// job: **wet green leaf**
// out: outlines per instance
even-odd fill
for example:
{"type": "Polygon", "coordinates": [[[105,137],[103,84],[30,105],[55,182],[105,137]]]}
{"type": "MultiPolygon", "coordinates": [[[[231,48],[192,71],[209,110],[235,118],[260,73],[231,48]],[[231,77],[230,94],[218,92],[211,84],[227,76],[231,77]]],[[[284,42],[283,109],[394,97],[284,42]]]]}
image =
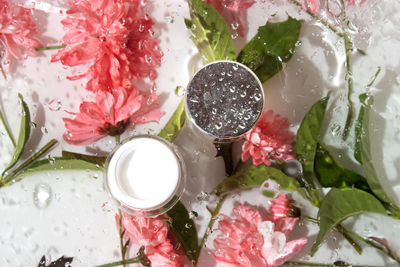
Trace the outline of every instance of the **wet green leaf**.
{"type": "Polygon", "coordinates": [[[189,218],[189,213],[183,204],[179,200],[176,205],[166,213],[172,220],[171,227],[175,236],[181,244],[184,251],[187,256],[190,260],[196,260],[198,257],[198,240],[197,231],[193,220],[189,218]]]}
{"type": "Polygon", "coordinates": [[[29,175],[51,171],[62,171],[79,170],[98,171],[102,171],[102,168],[97,164],[80,159],[68,159],[57,157],[41,160],[35,162],[27,168],[17,174],[13,178],[14,181],[19,181],[24,177],[29,175]]]}
{"type": "Polygon", "coordinates": [[[184,124],[186,115],[185,112],[184,103],[184,99],[182,99],[182,100],[177,108],[167,123],[158,135],[158,136],[167,140],[171,142],[176,138],[184,124]]]}
{"type": "Polygon", "coordinates": [[[320,184],[324,187],[348,188],[353,186],[357,188],[361,189],[365,191],[370,191],[370,190],[365,178],[350,170],[341,167],[324,147],[320,144],[318,144],[317,147],[314,165],[315,165],[315,173],[318,180],[320,184]]]}
{"type": "Polygon", "coordinates": [[[72,152],[66,151],[62,151],[62,158],[67,159],[76,159],[85,161],[91,163],[100,165],[98,166],[100,167],[104,167],[106,159],[106,157],[96,156],[88,155],[72,152]]]}
{"type": "Polygon", "coordinates": [[[303,165],[303,171],[304,177],[308,184],[307,186],[314,187],[313,181],[315,176],[314,171],[314,163],[316,152],[317,147],[320,136],[320,132],[326,108],[329,99],[329,95],[326,97],[321,99],[314,104],[304,117],[299,129],[297,133],[296,142],[296,146],[295,148],[298,159],[303,165]]]}
{"type": "Polygon", "coordinates": [[[243,49],[239,54],[237,60],[247,66],[254,71],[261,81],[262,82],[266,81],[282,69],[282,62],[288,62],[294,53],[299,36],[301,27],[301,23],[295,19],[289,17],[286,21],[277,23],[266,22],[266,25],[259,27],[257,33],[247,45],[243,49]]]}
{"type": "Polygon", "coordinates": [[[362,163],[361,152],[361,137],[363,134],[362,126],[364,118],[365,110],[365,105],[372,105],[373,103],[373,98],[368,97],[368,93],[364,93],[359,96],[359,99],[362,104],[359,113],[358,118],[355,124],[355,136],[354,155],[355,159],[359,162],[362,163]]]}
{"type": "Polygon", "coordinates": [[[276,182],[280,184],[280,188],[292,191],[297,191],[300,187],[300,183],[294,178],[288,176],[278,169],[272,167],[268,167],[264,165],[254,166],[252,165],[225,179],[216,187],[214,191],[217,195],[221,196],[236,190],[251,188],[256,187],[260,187],[266,180],[271,179],[275,180],[276,182]]]}
{"type": "Polygon", "coordinates": [[[204,3],[202,0],[188,0],[189,5],[190,19],[185,19],[186,27],[191,30],[192,34],[191,38],[198,49],[203,58],[203,62],[207,63],[218,60],[235,60],[235,51],[230,31],[226,23],[222,17],[212,5],[204,3]]]}
{"type": "Polygon", "coordinates": [[[10,162],[5,168],[1,176],[5,176],[6,172],[10,169],[17,163],[23,152],[26,144],[29,138],[30,132],[30,114],[29,109],[21,94],[18,94],[19,99],[21,104],[22,112],[22,116],[20,124],[19,135],[15,149],[12,157],[10,162]]]}
{"type": "Polygon", "coordinates": [[[332,188],[324,198],[318,213],[318,215],[320,222],[320,230],[310,253],[312,256],[317,251],[319,246],[329,232],[341,222],[345,219],[351,216],[362,213],[371,212],[385,215],[386,211],[378,199],[366,192],[355,188],[349,189],[351,188],[342,189],[332,188]]]}
{"type": "Polygon", "coordinates": [[[380,179],[375,169],[371,153],[370,132],[369,128],[371,124],[370,117],[370,113],[372,112],[371,107],[373,100],[372,96],[369,96],[365,101],[363,108],[364,110],[361,126],[360,142],[359,146],[361,154],[361,160],[363,169],[366,176],[366,179],[373,193],[379,198],[383,201],[387,203],[394,203],[384,190],[380,182],[380,179]]]}

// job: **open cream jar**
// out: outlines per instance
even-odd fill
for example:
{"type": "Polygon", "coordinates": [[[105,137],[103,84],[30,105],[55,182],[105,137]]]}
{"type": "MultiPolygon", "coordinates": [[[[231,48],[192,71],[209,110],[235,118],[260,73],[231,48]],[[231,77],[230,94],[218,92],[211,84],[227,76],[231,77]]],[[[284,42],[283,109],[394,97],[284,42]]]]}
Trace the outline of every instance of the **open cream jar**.
{"type": "Polygon", "coordinates": [[[149,217],[156,216],[165,212],[171,208],[178,201],[184,190],[185,180],[185,164],[179,152],[175,146],[167,141],[156,136],[148,135],[139,135],[128,139],[117,145],[107,158],[105,172],[105,186],[113,199],[117,204],[121,208],[132,215],[136,215],[149,217]]]}

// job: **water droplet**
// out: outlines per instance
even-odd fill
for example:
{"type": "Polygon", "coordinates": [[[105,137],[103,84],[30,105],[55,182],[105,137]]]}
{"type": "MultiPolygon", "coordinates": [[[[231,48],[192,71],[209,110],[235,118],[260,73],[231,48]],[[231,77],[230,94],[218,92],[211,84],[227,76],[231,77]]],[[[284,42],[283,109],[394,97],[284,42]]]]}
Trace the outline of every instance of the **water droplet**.
{"type": "Polygon", "coordinates": [[[231,87],[230,88],[230,92],[235,93],[236,89],[236,88],[237,87],[233,86],[231,87]]]}
{"type": "Polygon", "coordinates": [[[191,29],[192,31],[196,30],[196,26],[197,28],[196,24],[192,24],[191,29]]]}
{"type": "Polygon", "coordinates": [[[238,36],[238,31],[237,33],[236,31],[232,33],[231,36],[232,39],[236,39],[238,36]]]}
{"type": "Polygon", "coordinates": [[[243,99],[247,94],[246,91],[242,91],[240,94],[240,95],[243,99]]]}
{"type": "Polygon", "coordinates": [[[144,56],[146,63],[150,64],[152,61],[152,57],[148,55],[145,55],[145,58],[144,56]]]}
{"type": "Polygon", "coordinates": [[[200,201],[208,201],[209,199],[209,195],[207,193],[202,191],[202,192],[199,193],[196,197],[197,200],[200,201]]]}
{"type": "Polygon", "coordinates": [[[50,155],[48,155],[48,160],[51,165],[54,165],[55,163],[55,158],[50,155]]]}
{"type": "Polygon", "coordinates": [[[146,103],[148,104],[146,105],[150,105],[154,103],[154,100],[152,96],[149,96],[146,103]]]}
{"type": "Polygon", "coordinates": [[[41,131],[43,134],[47,134],[48,133],[48,129],[44,126],[41,127],[41,131]]]}
{"type": "Polygon", "coordinates": [[[190,101],[194,103],[199,103],[200,101],[199,97],[195,95],[194,96],[190,98],[190,101]]]}
{"type": "Polygon", "coordinates": [[[235,21],[231,23],[231,27],[233,30],[237,30],[239,27],[239,23],[235,21]]]}
{"type": "Polygon", "coordinates": [[[198,217],[198,213],[195,211],[191,211],[189,214],[189,218],[192,219],[198,217]]]}
{"type": "Polygon", "coordinates": [[[185,228],[189,229],[193,226],[191,224],[187,223],[185,224],[185,228]]]}
{"type": "Polygon", "coordinates": [[[37,123],[31,121],[29,124],[31,128],[36,128],[37,127],[37,123]]]}
{"type": "Polygon", "coordinates": [[[221,129],[223,124],[221,123],[223,122],[218,122],[215,124],[215,128],[218,130],[221,129]]]}
{"type": "Polygon", "coordinates": [[[36,185],[34,189],[33,196],[33,200],[36,207],[40,209],[44,208],[48,206],[51,200],[52,194],[51,187],[48,185],[43,183],[39,183],[41,184],[36,185]]]}
{"type": "Polygon", "coordinates": [[[297,178],[301,178],[303,173],[303,170],[302,165],[298,160],[290,159],[292,160],[288,160],[283,163],[283,169],[284,173],[290,176],[297,178]]]}
{"type": "Polygon", "coordinates": [[[61,110],[62,106],[61,100],[57,99],[58,100],[54,99],[49,102],[48,101],[48,106],[49,110],[53,111],[57,111],[61,110]]]}
{"type": "Polygon", "coordinates": [[[139,29],[139,32],[143,32],[144,28],[144,25],[140,24],[139,27],[138,31],[139,29]]]}

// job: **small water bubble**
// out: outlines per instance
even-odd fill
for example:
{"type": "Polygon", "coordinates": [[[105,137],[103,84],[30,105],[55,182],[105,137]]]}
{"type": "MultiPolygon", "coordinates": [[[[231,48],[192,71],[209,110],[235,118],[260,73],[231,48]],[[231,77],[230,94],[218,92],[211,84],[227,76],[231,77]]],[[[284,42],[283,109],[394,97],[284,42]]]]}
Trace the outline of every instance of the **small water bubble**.
{"type": "Polygon", "coordinates": [[[221,123],[223,122],[218,122],[215,124],[215,128],[218,130],[221,129],[223,124],[221,123]]]}
{"type": "Polygon", "coordinates": [[[192,24],[191,29],[192,31],[196,30],[196,26],[197,28],[196,24],[192,24]]]}
{"type": "Polygon", "coordinates": [[[186,223],[185,226],[185,228],[189,229],[193,226],[189,223],[186,223]]]}
{"type": "Polygon", "coordinates": [[[239,128],[241,129],[245,129],[246,127],[246,123],[244,122],[240,122],[238,125],[239,128]]]}
{"type": "Polygon", "coordinates": [[[139,29],[139,32],[143,32],[144,28],[144,25],[140,24],[139,27],[138,31],[139,29]]]}
{"type": "Polygon", "coordinates": [[[184,95],[184,88],[181,86],[177,86],[175,92],[176,95],[180,97],[184,95]]]}
{"type": "Polygon", "coordinates": [[[50,165],[54,165],[55,163],[55,158],[50,155],[48,155],[48,160],[50,164],[50,165]]]}
{"type": "Polygon", "coordinates": [[[48,206],[51,200],[52,193],[51,188],[49,185],[43,183],[39,183],[41,184],[36,185],[34,189],[33,196],[33,200],[36,207],[40,209],[44,208],[48,206]]]}
{"type": "Polygon", "coordinates": [[[232,33],[231,36],[232,39],[236,39],[238,36],[238,31],[237,33],[236,31],[232,33]]]}
{"type": "Polygon", "coordinates": [[[242,98],[246,97],[247,93],[246,91],[242,91],[240,94],[240,95],[242,98]]]}
{"type": "Polygon", "coordinates": [[[231,27],[233,30],[237,30],[239,27],[239,23],[236,21],[235,21],[231,23],[231,27]]]}
{"type": "Polygon", "coordinates": [[[300,47],[302,44],[302,40],[301,42],[300,40],[296,42],[295,45],[296,47],[300,47]]]}
{"type": "Polygon", "coordinates": [[[190,98],[190,101],[194,103],[199,103],[200,102],[200,98],[198,96],[194,95],[194,96],[190,98]]]}
{"type": "Polygon", "coordinates": [[[337,136],[339,135],[341,130],[341,126],[336,124],[331,127],[331,132],[333,136],[337,136]]]}
{"type": "Polygon", "coordinates": [[[148,104],[146,105],[150,105],[154,103],[154,100],[152,96],[149,96],[146,103],[148,104]]]}
{"type": "Polygon", "coordinates": [[[37,123],[31,121],[29,124],[31,128],[37,128],[37,123]]]}
{"type": "Polygon", "coordinates": [[[144,56],[146,63],[150,64],[152,61],[152,57],[148,55],[145,55],[145,58],[144,56]]]}
{"type": "Polygon", "coordinates": [[[192,219],[198,217],[198,213],[197,212],[192,210],[189,214],[189,218],[192,219]]]}
{"type": "Polygon", "coordinates": [[[49,110],[53,111],[57,111],[61,110],[62,106],[61,100],[57,99],[54,99],[49,102],[48,101],[48,106],[49,110]]]}
{"type": "Polygon", "coordinates": [[[196,197],[197,200],[200,201],[208,201],[210,197],[209,194],[203,191],[199,193],[196,197]]]}
{"type": "Polygon", "coordinates": [[[48,129],[44,126],[41,127],[41,132],[44,134],[48,134],[48,129]]]}
{"type": "Polygon", "coordinates": [[[236,92],[236,88],[237,87],[233,86],[231,87],[230,88],[230,92],[235,93],[236,92]]]}

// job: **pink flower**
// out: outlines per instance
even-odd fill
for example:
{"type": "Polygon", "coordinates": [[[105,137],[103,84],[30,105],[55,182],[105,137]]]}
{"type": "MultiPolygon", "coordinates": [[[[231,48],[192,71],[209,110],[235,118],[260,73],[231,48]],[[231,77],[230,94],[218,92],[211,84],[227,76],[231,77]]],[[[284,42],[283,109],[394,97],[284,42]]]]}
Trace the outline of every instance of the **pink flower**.
{"type": "Polygon", "coordinates": [[[36,25],[32,20],[30,14],[30,10],[17,5],[10,1],[6,0],[0,0],[0,52],[1,64],[7,71],[9,68],[13,57],[20,60],[24,54],[31,56],[38,56],[34,48],[40,46],[40,43],[34,37],[36,34],[36,25]],[[6,53],[1,52],[1,45],[3,45],[6,53]]]}
{"type": "Polygon", "coordinates": [[[68,143],[78,145],[85,145],[95,141],[107,135],[115,136],[123,133],[128,126],[154,121],[158,122],[163,113],[159,109],[157,97],[155,94],[148,96],[137,94],[135,90],[128,91],[121,86],[112,92],[98,91],[95,102],[83,102],[80,106],[80,111],[74,119],[64,118],[65,126],[68,131],[64,134],[64,138],[68,143]]]}
{"type": "Polygon", "coordinates": [[[263,114],[260,120],[252,130],[245,134],[246,142],[243,144],[241,157],[243,161],[247,161],[251,155],[253,164],[256,165],[263,163],[268,166],[271,164],[271,160],[279,160],[284,161],[295,158],[293,143],[296,136],[288,130],[289,122],[287,118],[282,117],[278,114],[274,114],[271,109],[263,114]]]}
{"type": "MultiPolygon", "coordinates": [[[[180,260],[181,260],[180,255],[175,252],[172,244],[168,237],[169,228],[166,222],[158,218],[149,218],[130,216],[129,214],[123,213],[121,222],[123,231],[124,229],[124,239],[128,240],[132,243],[145,247],[145,254],[151,262],[151,266],[155,267],[182,266],[180,260]]],[[[116,215],[117,226],[118,224],[118,215],[116,215]]]]}
{"type": "Polygon", "coordinates": [[[92,64],[85,73],[67,78],[74,80],[86,77],[91,77],[86,85],[86,89],[97,92],[98,90],[109,91],[119,87],[132,88],[132,81],[148,76],[153,81],[157,75],[155,68],[160,65],[162,55],[158,46],[159,40],[151,38],[153,22],[147,15],[143,6],[139,0],[69,0],[70,8],[68,17],[61,22],[68,30],[63,39],[66,48],[60,50],[52,58],[52,62],[60,61],[65,66],[74,66],[88,63],[92,64]]]}
{"type": "Polygon", "coordinates": [[[210,4],[223,16],[227,23],[235,31],[237,31],[240,36],[244,36],[247,32],[248,28],[247,23],[246,12],[244,12],[256,2],[252,0],[204,0],[204,2],[210,4]]]}
{"type": "Polygon", "coordinates": [[[240,204],[233,210],[234,218],[223,216],[219,223],[219,229],[221,233],[214,241],[215,250],[214,255],[215,259],[219,262],[232,264],[236,266],[253,266],[251,267],[265,266],[272,267],[280,265],[291,258],[296,254],[301,251],[307,242],[307,238],[301,238],[296,240],[288,241],[288,235],[292,229],[288,231],[284,232],[273,222],[267,220],[263,221],[258,211],[248,206],[240,204]]]}

